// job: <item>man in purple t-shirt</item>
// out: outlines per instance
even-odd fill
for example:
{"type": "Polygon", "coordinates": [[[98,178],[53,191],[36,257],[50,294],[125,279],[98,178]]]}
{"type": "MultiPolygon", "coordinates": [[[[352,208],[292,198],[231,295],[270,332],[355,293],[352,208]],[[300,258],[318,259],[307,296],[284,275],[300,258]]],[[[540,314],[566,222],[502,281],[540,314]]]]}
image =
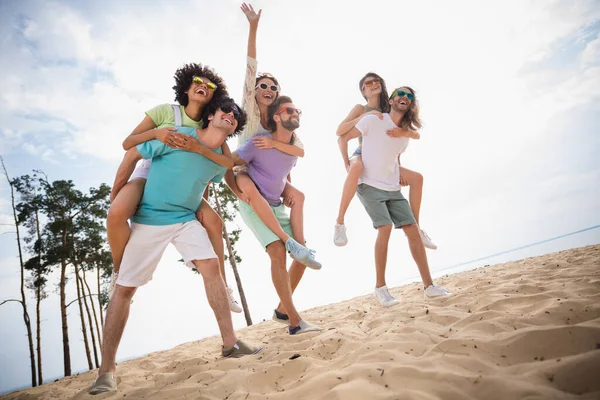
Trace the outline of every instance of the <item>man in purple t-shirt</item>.
{"type": "MultiPolygon", "coordinates": [[[[273,320],[289,325],[289,331],[291,335],[314,331],[320,331],[321,329],[302,320],[293,303],[291,286],[288,272],[286,268],[286,249],[295,254],[304,251],[306,260],[315,261],[311,253],[292,239],[285,243],[264,224],[248,203],[240,200],[240,213],[246,224],[253,232],[259,241],[265,248],[271,260],[272,280],[285,312],[275,311],[273,320]]],[[[269,204],[275,216],[286,233],[293,239],[290,220],[280,199],[286,183],[286,178],[296,163],[297,157],[282,152],[274,148],[266,149],[258,149],[251,139],[232,153],[235,165],[248,165],[247,172],[261,194],[269,204]]],[[[269,125],[275,128],[272,134],[264,133],[271,139],[287,143],[293,140],[293,131],[299,127],[300,112],[294,105],[291,99],[286,96],[279,96],[268,109],[269,125]]],[[[228,170],[224,179],[239,199],[244,198],[235,181],[232,171],[228,170]]],[[[303,258],[296,257],[290,269],[305,268],[299,261],[303,258]]],[[[304,262],[308,266],[318,269],[321,264],[316,265],[304,262]]]]}

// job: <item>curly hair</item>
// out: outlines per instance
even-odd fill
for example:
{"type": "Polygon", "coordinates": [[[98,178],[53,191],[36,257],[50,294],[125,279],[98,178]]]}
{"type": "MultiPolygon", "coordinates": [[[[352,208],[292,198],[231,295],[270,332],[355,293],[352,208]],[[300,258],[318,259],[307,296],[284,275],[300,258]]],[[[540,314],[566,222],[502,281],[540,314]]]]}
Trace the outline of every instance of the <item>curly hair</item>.
{"type": "MultiPolygon", "coordinates": [[[[377,74],[373,72],[369,72],[360,79],[359,84],[359,89],[362,95],[363,87],[364,83],[367,78],[371,77],[376,78],[380,80],[382,90],[379,96],[379,107],[382,113],[388,113],[390,110],[390,106],[388,102],[388,94],[385,80],[377,74]]],[[[363,95],[363,99],[367,100],[367,97],[363,95]]]]}
{"type": "Polygon", "coordinates": [[[232,134],[228,135],[228,139],[235,136],[240,133],[243,129],[246,123],[247,119],[247,113],[239,106],[235,102],[232,98],[228,97],[221,97],[221,98],[211,101],[205,108],[203,112],[202,119],[203,127],[207,127],[210,122],[208,118],[211,114],[214,116],[219,109],[233,109],[237,108],[238,113],[238,117],[236,119],[238,123],[236,129],[232,134]]]}
{"type": "MultiPolygon", "coordinates": [[[[422,128],[422,122],[419,115],[420,110],[420,106],[415,90],[408,86],[402,86],[397,88],[392,91],[392,96],[396,93],[397,90],[404,88],[409,90],[414,96],[414,98],[409,108],[405,113],[400,123],[400,127],[404,129],[416,130],[422,128]]],[[[390,101],[393,98],[393,97],[390,97],[390,101]]]]}
{"type": "Polygon", "coordinates": [[[214,83],[217,87],[212,99],[213,101],[220,98],[228,96],[227,86],[220,76],[211,68],[198,63],[189,63],[178,69],[174,74],[175,84],[172,89],[175,91],[175,101],[184,106],[188,105],[189,100],[188,95],[184,92],[188,91],[193,81],[193,76],[204,77],[214,83]]]}

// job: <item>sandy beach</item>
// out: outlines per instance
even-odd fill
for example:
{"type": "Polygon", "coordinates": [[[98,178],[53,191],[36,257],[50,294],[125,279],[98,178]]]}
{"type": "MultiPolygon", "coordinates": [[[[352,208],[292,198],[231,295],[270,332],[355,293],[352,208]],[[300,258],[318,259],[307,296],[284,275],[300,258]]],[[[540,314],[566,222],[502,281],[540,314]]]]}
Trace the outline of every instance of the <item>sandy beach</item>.
{"type": "Polygon", "coordinates": [[[220,359],[220,339],[212,337],[121,363],[118,367],[119,392],[92,397],[86,393],[95,376],[95,370],[38,387],[9,394],[4,399],[80,399],[84,398],[141,399],[522,399],[600,399],[600,244],[477,269],[440,278],[436,281],[455,293],[452,297],[434,301],[424,299],[422,286],[416,283],[391,289],[391,293],[402,301],[399,305],[389,308],[380,307],[371,295],[308,310],[304,314],[306,319],[325,327],[323,332],[290,337],[283,325],[268,321],[238,331],[240,337],[267,346],[262,354],[239,359],[220,359]]]}

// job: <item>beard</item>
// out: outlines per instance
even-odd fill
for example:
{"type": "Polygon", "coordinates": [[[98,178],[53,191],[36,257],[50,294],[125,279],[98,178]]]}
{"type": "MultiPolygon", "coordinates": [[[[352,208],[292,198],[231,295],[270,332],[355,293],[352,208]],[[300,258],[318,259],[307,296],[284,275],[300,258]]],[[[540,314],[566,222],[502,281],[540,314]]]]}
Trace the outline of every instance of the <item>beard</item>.
{"type": "Polygon", "coordinates": [[[403,105],[402,105],[399,103],[394,102],[392,105],[392,109],[396,112],[401,113],[405,113],[409,111],[410,107],[411,106],[403,105]]]}
{"type": "Polygon", "coordinates": [[[298,120],[294,120],[294,122],[290,117],[290,119],[286,121],[282,120],[281,123],[284,128],[290,131],[292,131],[298,128],[299,128],[300,124],[298,120]]]}

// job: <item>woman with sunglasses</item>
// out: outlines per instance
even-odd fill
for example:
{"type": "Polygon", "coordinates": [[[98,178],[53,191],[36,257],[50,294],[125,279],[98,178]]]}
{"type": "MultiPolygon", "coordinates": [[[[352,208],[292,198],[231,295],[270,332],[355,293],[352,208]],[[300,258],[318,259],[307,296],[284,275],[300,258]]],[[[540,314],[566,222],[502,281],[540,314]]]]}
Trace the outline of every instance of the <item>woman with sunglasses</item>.
{"type": "MultiPolygon", "coordinates": [[[[269,123],[268,108],[278,98],[280,90],[277,79],[271,74],[263,73],[257,74],[256,47],[256,35],[262,9],[256,13],[250,4],[243,3],[241,9],[249,23],[249,32],[247,52],[247,64],[242,105],[248,115],[245,129],[238,138],[238,149],[248,140],[252,140],[257,148],[262,149],[274,148],[285,153],[299,157],[304,157],[303,144],[295,133],[290,143],[284,143],[265,136],[255,137],[259,134],[270,133],[269,123]]],[[[288,181],[282,195],[285,205],[290,208],[290,221],[294,238],[290,238],[281,226],[269,204],[259,192],[255,184],[242,168],[236,175],[236,182],[241,192],[241,200],[249,204],[266,226],[272,231],[285,243],[289,240],[304,248],[303,214],[304,194],[289,183],[291,179],[288,174],[288,181]]],[[[296,287],[304,271],[290,274],[292,290],[296,287]]]]}
{"type": "MultiPolygon", "coordinates": [[[[369,72],[359,80],[359,89],[367,104],[357,104],[338,127],[336,134],[341,137],[347,133],[367,114],[376,114],[381,119],[383,113],[389,112],[388,94],[385,81],[377,73],[369,72]]],[[[362,141],[359,137],[359,146],[352,155],[346,167],[348,174],[344,184],[339,210],[334,233],[334,244],[338,246],[345,246],[348,241],[344,222],[345,214],[354,196],[363,167],[361,158],[362,148],[362,141]]],[[[400,166],[400,185],[409,187],[409,202],[418,226],[422,198],[423,176],[419,173],[400,166]]],[[[407,96],[417,110],[417,119],[414,126],[399,127],[387,132],[389,136],[398,137],[408,137],[414,139],[419,139],[420,135],[413,127],[420,128],[422,124],[418,118],[418,103],[415,99],[414,93],[403,92],[402,96],[407,96]]],[[[425,231],[419,228],[425,247],[432,249],[438,249],[425,231]]],[[[345,141],[339,140],[340,144],[346,145],[345,141]]]]}
{"type": "MultiPolygon", "coordinates": [[[[181,119],[181,126],[202,128],[202,115],[205,108],[211,101],[219,99],[228,95],[225,83],[211,68],[200,64],[190,63],[175,71],[175,99],[180,105],[162,104],[146,112],[146,116],[127,138],[123,141],[123,148],[127,150],[143,142],[156,139],[171,147],[198,153],[227,168],[231,168],[233,164],[229,147],[224,142],[221,154],[211,151],[199,142],[177,132],[175,121],[181,119]],[[179,115],[175,116],[176,108],[179,115]]],[[[117,192],[111,193],[111,204],[107,218],[107,235],[113,259],[114,269],[109,290],[110,299],[118,274],[125,246],[129,239],[131,231],[128,222],[135,212],[141,199],[152,160],[145,160],[136,168],[127,184],[117,192]]],[[[222,222],[218,215],[207,202],[203,201],[197,215],[206,230],[219,260],[222,276],[226,283],[226,278],[224,270],[224,248],[222,238],[222,222]]],[[[230,310],[241,313],[242,309],[233,296],[232,289],[227,286],[230,300],[230,310]]]]}

